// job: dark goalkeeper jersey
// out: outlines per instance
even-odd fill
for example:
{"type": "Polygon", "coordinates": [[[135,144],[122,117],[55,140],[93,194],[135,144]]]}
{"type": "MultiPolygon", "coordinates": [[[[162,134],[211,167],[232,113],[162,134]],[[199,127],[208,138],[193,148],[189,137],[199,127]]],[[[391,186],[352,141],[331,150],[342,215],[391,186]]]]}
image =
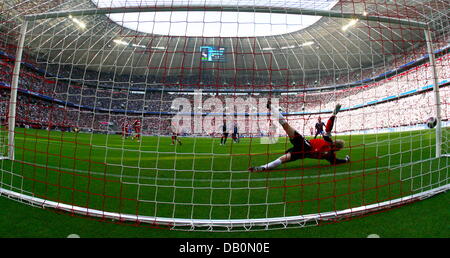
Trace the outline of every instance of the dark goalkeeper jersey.
{"type": "Polygon", "coordinates": [[[325,131],[324,130],[325,125],[322,121],[321,123],[316,123],[315,127],[316,129],[316,131],[321,132],[325,131]]]}

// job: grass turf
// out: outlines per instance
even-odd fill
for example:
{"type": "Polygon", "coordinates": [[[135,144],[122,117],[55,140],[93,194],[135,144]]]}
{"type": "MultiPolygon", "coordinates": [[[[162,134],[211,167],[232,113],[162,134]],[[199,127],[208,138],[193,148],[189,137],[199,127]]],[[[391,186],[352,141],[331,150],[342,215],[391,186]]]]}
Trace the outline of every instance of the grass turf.
{"type": "MultiPolygon", "coordinates": [[[[55,201],[107,211],[170,218],[221,219],[241,219],[291,216],[339,210],[390,200],[448,184],[448,158],[434,159],[435,139],[434,130],[368,135],[338,136],[346,141],[348,147],[339,153],[340,158],[348,154],[352,157],[352,163],[339,166],[329,166],[327,162],[309,159],[289,163],[274,171],[259,173],[249,173],[245,170],[250,166],[266,163],[277,157],[290,147],[290,143],[282,137],[277,144],[268,145],[260,144],[259,138],[241,139],[240,144],[233,144],[230,138],[226,146],[219,146],[220,139],[206,138],[182,138],[183,145],[170,145],[170,137],[144,137],[140,143],[121,139],[119,135],[80,134],[28,129],[17,129],[15,161],[3,160],[1,164],[1,187],[55,201]]],[[[448,154],[448,145],[443,144],[443,151],[448,154]]],[[[448,135],[448,128],[443,134],[448,135]]]]}
{"type": "Polygon", "coordinates": [[[448,204],[450,200],[450,193],[446,192],[425,200],[364,217],[354,218],[349,221],[304,228],[249,232],[194,232],[174,231],[143,227],[128,226],[121,224],[106,223],[79,217],[69,216],[29,206],[0,196],[0,238],[65,238],[71,234],[77,234],[82,238],[365,238],[371,234],[376,234],[383,238],[446,238],[450,237],[448,229],[448,204]]]}

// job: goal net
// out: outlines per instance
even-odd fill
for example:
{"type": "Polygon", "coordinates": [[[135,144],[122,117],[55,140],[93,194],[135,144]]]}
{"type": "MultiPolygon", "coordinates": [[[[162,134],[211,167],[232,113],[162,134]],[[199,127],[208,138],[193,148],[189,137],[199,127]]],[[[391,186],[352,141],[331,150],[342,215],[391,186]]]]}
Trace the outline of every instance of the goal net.
{"type": "Polygon", "coordinates": [[[1,27],[0,52],[0,156],[0,194],[34,205],[105,219],[185,230],[257,230],[309,226],[372,212],[423,199],[448,190],[450,93],[449,16],[450,4],[446,1],[333,1],[327,0],[305,1],[148,1],[77,0],[54,1],[37,0],[32,3],[28,1],[4,1],[0,8],[1,27]],[[334,117],[333,112],[339,103],[341,107],[334,117]]]}

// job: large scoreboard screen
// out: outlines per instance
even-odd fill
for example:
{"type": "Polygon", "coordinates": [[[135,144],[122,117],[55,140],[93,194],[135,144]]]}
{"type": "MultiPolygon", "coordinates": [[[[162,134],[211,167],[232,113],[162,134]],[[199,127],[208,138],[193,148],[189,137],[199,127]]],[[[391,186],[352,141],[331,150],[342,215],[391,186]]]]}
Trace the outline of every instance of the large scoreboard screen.
{"type": "Polygon", "coordinates": [[[225,48],[223,47],[203,46],[200,47],[201,57],[201,61],[204,62],[225,62],[225,48]]]}

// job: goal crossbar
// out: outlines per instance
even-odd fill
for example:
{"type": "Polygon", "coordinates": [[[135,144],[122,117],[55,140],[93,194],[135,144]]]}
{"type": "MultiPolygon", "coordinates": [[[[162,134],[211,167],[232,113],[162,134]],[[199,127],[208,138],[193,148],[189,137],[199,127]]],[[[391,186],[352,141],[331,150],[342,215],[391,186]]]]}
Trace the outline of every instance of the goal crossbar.
{"type": "Polygon", "coordinates": [[[423,28],[427,28],[428,24],[423,22],[397,18],[381,16],[365,15],[363,14],[340,12],[329,10],[322,10],[302,8],[270,7],[246,6],[200,6],[178,5],[171,6],[151,6],[104,8],[94,8],[74,10],[64,11],[58,11],[27,15],[23,17],[28,21],[35,20],[66,17],[71,16],[108,15],[106,14],[123,13],[156,12],[184,12],[188,11],[219,12],[242,12],[290,14],[338,18],[355,19],[378,22],[383,22],[423,28]]]}

